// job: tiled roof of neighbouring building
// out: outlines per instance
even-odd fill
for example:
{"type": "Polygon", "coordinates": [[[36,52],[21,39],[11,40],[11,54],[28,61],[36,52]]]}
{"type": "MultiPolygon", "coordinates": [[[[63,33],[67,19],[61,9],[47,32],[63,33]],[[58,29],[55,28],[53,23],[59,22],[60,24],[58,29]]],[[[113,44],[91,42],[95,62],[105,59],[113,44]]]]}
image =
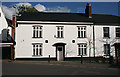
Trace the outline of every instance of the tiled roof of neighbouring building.
{"type": "Polygon", "coordinates": [[[19,18],[18,16],[17,21],[47,21],[62,22],[94,22],[94,24],[101,25],[120,25],[120,21],[119,23],[120,20],[120,17],[118,16],[111,15],[99,14],[92,14],[92,18],[88,18],[84,13],[65,13],[51,12],[27,12],[23,13],[19,18]]]}

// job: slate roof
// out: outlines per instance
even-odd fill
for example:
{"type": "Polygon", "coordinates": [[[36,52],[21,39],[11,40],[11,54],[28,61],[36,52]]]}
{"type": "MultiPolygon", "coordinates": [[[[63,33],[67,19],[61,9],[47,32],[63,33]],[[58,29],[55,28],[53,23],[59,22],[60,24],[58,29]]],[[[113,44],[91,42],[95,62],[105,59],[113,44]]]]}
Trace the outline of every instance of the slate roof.
{"type": "Polygon", "coordinates": [[[93,14],[92,17],[94,24],[99,25],[120,25],[120,16],[111,15],[97,14],[93,14]]]}
{"type": "Polygon", "coordinates": [[[109,15],[99,14],[92,14],[92,18],[88,18],[84,13],[63,13],[59,12],[61,13],[55,12],[33,12],[35,13],[31,12],[27,12],[23,13],[20,17],[17,18],[18,21],[48,21],[63,22],[94,22],[94,24],[101,25],[120,25],[120,21],[119,23],[120,19],[120,16],[109,15]]]}

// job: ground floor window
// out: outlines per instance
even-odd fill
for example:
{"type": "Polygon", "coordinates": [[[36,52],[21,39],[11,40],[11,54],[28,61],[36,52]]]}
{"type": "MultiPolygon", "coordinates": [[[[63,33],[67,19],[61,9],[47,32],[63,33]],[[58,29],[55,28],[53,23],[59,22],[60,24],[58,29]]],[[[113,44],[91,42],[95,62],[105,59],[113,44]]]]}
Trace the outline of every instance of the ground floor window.
{"type": "Polygon", "coordinates": [[[110,53],[110,44],[104,44],[104,53],[105,55],[109,55],[110,53]]]}
{"type": "Polygon", "coordinates": [[[85,43],[79,43],[78,46],[78,53],[79,57],[81,55],[87,55],[87,44],[85,43]]]}
{"type": "Polygon", "coordinates": [[[33,46],[33,56],[42,56],[42,43],[34,43],[33,46]]]}

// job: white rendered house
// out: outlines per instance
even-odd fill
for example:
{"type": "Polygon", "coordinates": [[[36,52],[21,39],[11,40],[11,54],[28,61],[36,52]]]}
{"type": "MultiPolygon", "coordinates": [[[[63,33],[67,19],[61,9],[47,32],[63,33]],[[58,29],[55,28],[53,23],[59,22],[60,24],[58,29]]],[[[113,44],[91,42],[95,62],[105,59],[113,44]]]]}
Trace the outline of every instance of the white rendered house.
{"type": "Polygon", "coordinates": [[[7,21],[3,12],[1,8],[3,6],[0,6],[0,52],[3,59],[11,57],[10,56],[11,50],[10,52],[11,48],[11,44],[12,46],[13,44],[11,40],[11,27],[9,26],[8,25],[7,21]]]}
{"type": "MultiPolygon", "coordinates": [[[[0,7],[0,34],[2,34],[2,30],[5,29],[7,29],[8,25],[4,15],[2,11],[1,6],[0,7]]],[[[5,40],[5,41],[7,40],[2,38],[2,37],[6,38],[7,36],[6,32],[5,34],[4,34],[0,36],[0,40],[5,40]]]]}
{"type": "Polygon", "coordinates": [[[108,15],[91,14],[91,5],[88,3],[86,7],[85,14],[81,13],[54,13],[42,12],[28,13],[24,13],[19,17],[17,19],[17,23],[15,39],[16,43],[15,48],[15,59],[22,58],[41,58],[39,59],[45,58],[49,58],[49,54],[51,59],[52,58],[56,60],[61,61],[65,60],[67,58],[77,58],[81,57],[81,54],[84,57],[94,57],[98,56],[109,57],[109,52],[110,54],[110,55],[115,56],[115,48],[111,46],[115,43],[120,42],[120,29],[119,18],[118,16],[108,15]]]}

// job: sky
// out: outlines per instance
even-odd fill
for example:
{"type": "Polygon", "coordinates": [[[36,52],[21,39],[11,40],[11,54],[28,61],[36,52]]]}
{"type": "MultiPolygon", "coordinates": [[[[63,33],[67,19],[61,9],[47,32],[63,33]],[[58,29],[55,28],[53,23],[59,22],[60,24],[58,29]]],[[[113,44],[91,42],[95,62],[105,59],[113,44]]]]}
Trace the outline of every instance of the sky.
{"type": "MultiPolygon", "coordinates": [[[[3,9],[4,11],[3,10],[4,14],[6,12],[5,16],[6,14],[8,18],[11,19],[11,17],[7,15],[8,13],[9,12],[14,14],[15,13],[10,11],[14,11],[14,8],[11,7],[15,5],[21,6],[23,4],[27,6],[35,7],[37,10],[41,12],[41,11],[48,12],[63,12],[78,13],[84,13],[85,11],[86,6],[87,2],[2,2],[3,9]]],[[[118,13],[119,9],[120,10],[119,6],[120,8],[120,2],[90,2],[92,6],[92,14],[107,14],[120,16],[118,13]]]]}
{"type": "Polygon", "coordinates": [[[120,0],[0,0],[0,1],[5,2],[116,2],[120,1],[120,0]]]}

